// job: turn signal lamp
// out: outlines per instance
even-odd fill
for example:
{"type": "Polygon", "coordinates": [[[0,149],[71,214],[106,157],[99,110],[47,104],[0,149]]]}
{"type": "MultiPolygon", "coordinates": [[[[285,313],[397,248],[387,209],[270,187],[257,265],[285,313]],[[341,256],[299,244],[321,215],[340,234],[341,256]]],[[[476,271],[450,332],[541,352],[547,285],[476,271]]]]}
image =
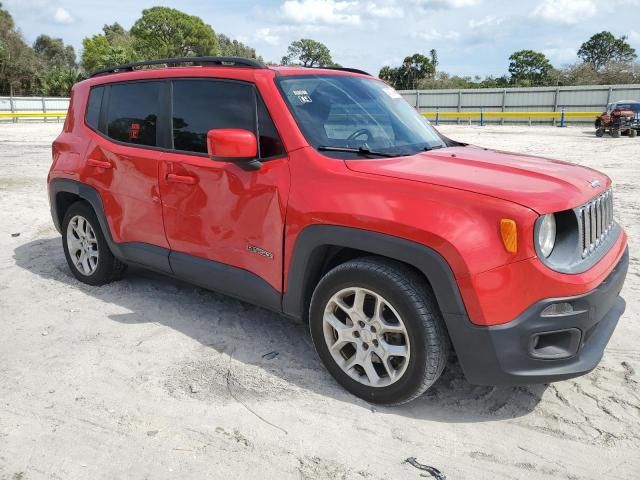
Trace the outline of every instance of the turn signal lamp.
{"type": "Polygon", "coordinates": [[[501,236],[505,249],[510,253],[517,253],[517,229],[516,222],[511,219],[501,219],[500,224],[500,230],[501,236]]]}

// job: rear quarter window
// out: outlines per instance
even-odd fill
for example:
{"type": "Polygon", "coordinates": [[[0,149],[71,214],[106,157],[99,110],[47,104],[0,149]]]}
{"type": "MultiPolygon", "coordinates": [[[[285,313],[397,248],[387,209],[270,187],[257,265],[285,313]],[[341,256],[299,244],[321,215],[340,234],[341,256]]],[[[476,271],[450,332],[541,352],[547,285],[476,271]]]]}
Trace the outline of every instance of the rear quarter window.
{"type": "Polygon", "coordinates": [[[101,105],[104,92],[104,87],[100,86],[98,87],[93,87],[90,91],[89,98],[87,104],[85,119],[87,125],[95,130],[99,130],[99,122],[101,105]]]}

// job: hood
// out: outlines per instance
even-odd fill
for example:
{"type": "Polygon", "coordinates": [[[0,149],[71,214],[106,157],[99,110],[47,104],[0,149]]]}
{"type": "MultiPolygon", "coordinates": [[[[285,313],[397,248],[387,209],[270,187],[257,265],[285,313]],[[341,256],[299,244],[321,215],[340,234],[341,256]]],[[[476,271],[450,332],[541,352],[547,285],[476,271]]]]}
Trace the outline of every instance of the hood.
{"type": "Polygon", "coordinates": [[[347,167],[352,171],[398,178],[470,191],[510,201],[532,209],[541,214],[565,210],[581,205],[609,187],[611,181],[606,175],[589,168],[561,161],[527,155],[491,150],[473,146],[445,148],[421,153],[412,156],[391,158],[346,160],[347,167]]]}

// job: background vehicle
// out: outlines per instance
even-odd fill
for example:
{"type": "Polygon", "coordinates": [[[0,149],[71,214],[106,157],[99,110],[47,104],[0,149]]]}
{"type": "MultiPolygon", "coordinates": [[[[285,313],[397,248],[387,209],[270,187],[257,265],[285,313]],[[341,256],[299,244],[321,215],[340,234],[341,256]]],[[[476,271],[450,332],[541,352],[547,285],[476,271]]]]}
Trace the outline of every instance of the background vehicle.
{"type": "Polygon", "coordinates": [[[610,133],[612,137],[618,137],[622,134],[627,134],[632,137],[635,137],[640,129],[640,102],[630,101],[621,101],[608,104],[605,112],[595,120],[596,135],[602,137],[606,132],[610,133]]]}
{"type": "Polygon", "coordinates": [[[127,263],[137,264],[240,298],[308,323],[316,349],[329,371],[349,391],[374,403],[397,404],[415,399],[438,379],[453,348],[470,383],[507,384],[550,382],[583,374],[595,368],[625,306],[619,295],[629,264],[625,233],[614,220],[611,179],[593,170],[561,162],[467,146],[441,136],[397,92],[383,82],[353,69],[267,68],[252,59],[206,57],[145,62],[103,70],[75,86],[67,123],[54,145],[49,190],[53,220],[63,237],[63,246],[72,273],[81,281],[97,286],[121,277],[127,263]],[[158,63],[168,68],[139,69],[158,63]]]}

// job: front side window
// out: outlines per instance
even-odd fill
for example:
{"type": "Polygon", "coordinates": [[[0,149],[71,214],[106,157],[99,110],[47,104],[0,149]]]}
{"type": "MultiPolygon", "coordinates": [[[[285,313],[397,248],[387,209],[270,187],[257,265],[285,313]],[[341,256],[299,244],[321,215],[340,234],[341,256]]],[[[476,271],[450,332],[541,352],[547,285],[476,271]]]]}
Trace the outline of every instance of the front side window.
{"type": "Polygon", "coordinates": [[[285,150],[276,128],[262,99],[258,96],[258,107],[257,111],[258,115],[259,139],[260,156],[262,159],[276,157],[283,155],[285,150]]]}
{"type": "Polygon", "coordinates": [[[316,148],[323,149],[323,147],[356,149],[361,148],[383,152],[393,155],[410,155],[422,151],[446,146],[445,141],[421,115],[403,99],[399,93],[385,83],[378,80],[353,76],[333,75],[305,75],[301,76],[282,77],[278,81],[285,99],[308,142],[316,148]]]}
{"type": "Polygon", "coordinates": [[[107,119],[107,136],[115,140],[138,145],[157,146],[156,138],[158,118],[161,107],[161,82],[136,82],[124,84],[115,84],[110,86],[107,119]]]}
{"type": "Polygon", "coordinates": [[[179,80],[173,82],[173,141],[175,150],[203,153],[207,153],[207,132],[212,129],[243,129],[255,132],[255,105],[252,87],[239,83],[203,80],[179,80]]]}
{"type": "Polygon", "coordinates": [[[256,133],[256,125],[258,128],[260,158],[272,157],[283,153],[282,144],[265,106],[260,98],[255,94],[253,86],[244,83],[214,80],[175,80],[173,84],[173,110],[172,121],[174,149],[188,152],[207,153],[207,132],[212,129],[243,129],[256,133]]]}

